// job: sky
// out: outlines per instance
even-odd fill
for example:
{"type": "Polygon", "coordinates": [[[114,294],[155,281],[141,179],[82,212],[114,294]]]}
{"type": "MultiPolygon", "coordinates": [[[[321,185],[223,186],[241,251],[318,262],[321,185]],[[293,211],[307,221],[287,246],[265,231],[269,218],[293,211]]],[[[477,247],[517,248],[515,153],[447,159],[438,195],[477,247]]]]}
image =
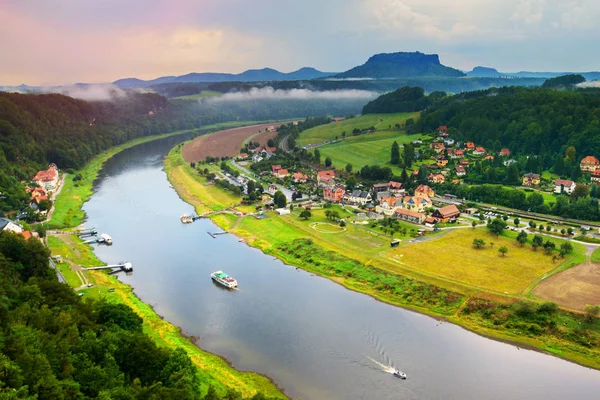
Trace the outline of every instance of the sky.
{"type": "Polygon", "coordinates": [[[108,82],[127,77],[146,79],[192,72],[241,72],[247,69],[269,67],[288,73],[306,65],[328,72],[344,71],[365,62],[374,53],[405,51],[416,51],[439,54],[442,64],[465,70],[481,65],[494,67],[503,72],[528,71],[600,71],[600,0],[88,0],[0,0],[0,85],[41,85],[108,82]]]}

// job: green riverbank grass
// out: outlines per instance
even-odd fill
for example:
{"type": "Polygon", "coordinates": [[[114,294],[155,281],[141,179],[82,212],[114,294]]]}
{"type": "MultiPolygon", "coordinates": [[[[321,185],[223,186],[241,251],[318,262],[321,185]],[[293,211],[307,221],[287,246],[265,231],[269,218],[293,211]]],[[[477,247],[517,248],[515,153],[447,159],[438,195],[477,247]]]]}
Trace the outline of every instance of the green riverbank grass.
{"type": "MultiPolygon", "coordinates": [[[[230,389],[241,393],[244,398],[252,397],[259,391],[268,398],[281,399],[287,398],[269,378],[256,373],[239,371],[230,366],[228,362],[219,356],[204,351],[197,346],[176,327],[156,314],[152,308],[137,297],[131,287],[118,281],[115,277],[99,271],[84,271],[89,280],[95,286],[78,291],[88,298],[98,298],[129,305],[134,311],[144,319],[144,330],[158,345],[183,348],[199,368],[199,372],[205,382],[211,384],[222,396],[230,389]],[[114,289],[113,293],[108,291],[114,289]]],[[[84,214],[80,207],[92,195],[92,185],[105,161],[120,151],[138,144],[186,132],[181,131],[169,134],[138,139],[109,150],[98,156],[81,171],[83,178],[75,187],[72,175],[68,177],[64,187],[56,202],[56,210],[52,220],[52,226],[66,229],[75,227],[83,221],[84,214]]],[[[91,246],[84,244],[82,240],[73,235],[48,235],[48,243],[53,255],[60,255],[70,263],[57,264],[71,287],[79,287],[82,283],[70,265],[96,266],[103,264],[95,255],[91,246]]],[[[221,128],[223,124],[202,128],[221,128]]],[[[239,126],[248,122],[235,124],[239,126]]]]}

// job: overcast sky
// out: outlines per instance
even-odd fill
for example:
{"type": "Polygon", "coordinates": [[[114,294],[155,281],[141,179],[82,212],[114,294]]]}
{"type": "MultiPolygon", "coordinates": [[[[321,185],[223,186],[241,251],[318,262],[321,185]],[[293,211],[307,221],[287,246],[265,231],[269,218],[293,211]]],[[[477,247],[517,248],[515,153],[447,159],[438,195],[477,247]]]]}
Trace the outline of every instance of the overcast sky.
{"type": "Polygon", "coordinates": [[[153,78],[166,75],[179,75],[191,72],[239,72],[251,68],[273,67],[286,73],[308,65],[324,71],[343,71],[365,62],[368,57],[378,52],[419,51],[439,54],[443,64],[462,69],[470,69],[477,65],[491,66],[506,72],[522,70],[551,71],[581,71],[600,70],[600,0],[0,0],[0,85],[30,84],[35,85],[87,82],[107,82],[126,77],[153,78]]]}

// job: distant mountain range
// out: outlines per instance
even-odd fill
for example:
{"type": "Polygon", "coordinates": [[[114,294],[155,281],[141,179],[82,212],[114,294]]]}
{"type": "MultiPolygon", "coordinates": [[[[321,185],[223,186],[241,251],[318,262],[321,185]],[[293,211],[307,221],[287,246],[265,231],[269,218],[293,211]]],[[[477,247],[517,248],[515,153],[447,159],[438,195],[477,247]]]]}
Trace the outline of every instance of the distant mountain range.
{"type": "Polygon", "coordinates": [[[337,74],[334,72],[323,72],[310,67],[305,67],[296,71],[288,73],[283,73],[272,68],[254,69],[248,70],[239,74],[223,73],[191,73],[179,76],[167,76],[145,81],[135,78],[127,78],[118,80],[112,83],[117,86],[123,88],[145,87],[159,84],[170,83],[229,82],[244,82],[277,81],[308,80],[327,77],[337,74]]]}
{"type": "Polygon", "coordinates": [[[418,52],[400,52],[396,53],[385,53],[377,54],[369,58],[365,64],[353,68],[345,72],[335,75],[334,78],[339,78],[343,79],[352,78],[369,78],[378,79],[395,78],[418,77],[462,77],[466,75],[463,72],[453,68],[442,65],[437,54],[426,54],[418,52]]]}
{"type": "Polygon", "coordinates": [[[591,72],[532,72],[528,71],[512,72],[499,72],[497,69],[489,67],[477,66],[471,71],[466,72],[466,75],[472,77],[498,78],[502,77],[507,78],[552,78],[569,74],[581,74],[587,81],[600,79],[600,72],[593,71],[591,72]]]}

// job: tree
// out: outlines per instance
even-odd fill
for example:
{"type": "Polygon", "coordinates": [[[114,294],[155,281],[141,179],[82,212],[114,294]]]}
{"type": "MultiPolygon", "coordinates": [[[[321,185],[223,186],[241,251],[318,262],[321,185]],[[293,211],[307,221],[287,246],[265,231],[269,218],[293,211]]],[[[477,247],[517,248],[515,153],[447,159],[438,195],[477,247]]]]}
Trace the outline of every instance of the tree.
{"type": "Polygon", "coordinates": [[[473,241],[473,246],[478,249],[479,249],[485,246],[485,241],[479,238],[475,238],[473,241]]]}
{"type": "Polygon", "coordinates": [[[330,167],[332,165],[332,161],[330,157],[326,157],[325,161],[325,165],[326,167],[330,167]]]}
{"type": "Polygon", "coordinates": [[[545,249],[546,254],[551,254],[555,247],[555,244],[549,240],[547,240],[543,245],[544,251],[545,249]]]}
{"type": "Polygon", "coordinates": [[[505,180],[507,184],[514,185],[518,185],[520,182],[519,174],[517,165],[515,163],[511,163],[508,167],[507,169],[507,173],[506,178],[505,180]]]}
{"type": "Polygon", "coordinates": [[[346,189],[352,191],[356,187],[357,183],[357,181],[355,177],[354,176],[350,176],[346,181],[346,189]]]}
{"type": "Polygon", "coordinates": [[[517,217],[516,217],[513,222],[515,223],[513,224],[517,227],[519,227],[520,223],[520,219],[517,217]]]}
{"type": "Polygon", "coordinates": [[[573,233],[573,230],[570,226],[568,229],[567,227],[567,233],[570,237],[573,233]]]}
{"type": "Polygon", "coordinates": [[[509,218],[508,215],[506,215],[506,214],[502,216],[503,221],[506,221],[504,222],[508,221],[509,218]]]}
{"type": "Polygon", "coordinates": [[[352,164],[348,163],[345,168],[345,169],[347,173],[351,173],[353,168],[352,164]]]}
{"type": "Polygon", "coordinates": [[[521,231],[517,236],[516,241],[523,247],[527,241],[527,237],[528,237],[527,233],[525,231],[521,231]]]}
{"type": "Polygon", "coordinates": [[[44,200],[39,201],[38,207],[40,211],[46,211],[50,209],[52,205],[50,201],[46,199],[44,200]]]}
{"type": "Polygon", "coordinates": [[[532,246],[535,252],[536,250],[537,252],[537,248],[541,247],[543,244],[543,237],[539,235],[535,235],[533,239],[532,240],[532,246]]]}
{"type": "Polygon", "coordinates": [[[319,150],[317,149],[315,149],[314,152],[314,159],[317,164],[320,164],[321,155],[319,150]]]}
{"type": "Polygon", "coordinates": [[[549,232],[551,232],[552,228],[551,225],[547,225],[546,227],[546,231],[549,232]]]}
{"type": "Polygon", "coordinates": [[[572,252],[574,249],[572,244],[568,242],[565,242],[561,244],[560,249],[560,255],[563,257],[568,254],[572,253],[572,252]]]}
{"type": "Polygon", "coordinates": [[[304,209],[300,214],[300,218],[306,220],[307,220],[312,217],[312,215],[310,210],[304,209]]]}
{"type": "Polygon", "coordinates": [[[538,230],[541,232],[543,232],[545,228],[543,224],[541,224],[538,226],[538,230]]]}
{"type": "Polygon", "coordinates": [[[36,232],[38,233],[39,237],[43,238],[46,237],[47,227],[45,224],[38,224],[35,229],[36,232]]]}
{"type": "Polygon", "coordinates": [[[279,208],[285,208],[286,204],[287,204],[287,200],[285,196],[282,192],[278,190],[278,191],[275,192],[273,200],[274,204],[279,208]]]}
{"type": "Polygon", "coordinates": [[[567,161],[573,164],[576,163],[576,150],[574,146],[568,146],[565,153],[565,161],[567,161]]]}
{"type": "Polygon", "coordinates": [[[529,223],[530,228],[535,229],[536,227],[536,223],[532,220],[530,220],[529,223]]]}
{"type": "Polygon", "coordinates": [[[267,142],[267,146],[270,147],[275,147],[275,141],[273,139],[269,139],[267,142]]]}
{"type": "Polygon", "coordinates": [[[507,225],[506,222],[499,218],[495,218],[495,219],[489,222],[487,226],[488,230],[497,237],[502,234],[507,225]]]}
{"type": "Polygon", "coordinates": [[[572,169],[571,178],[574,182],[576,182],[581,178],[582,174],[582,172],[578,163],[576,163],[572,169]]]}
{"type": "Polygon", "coordinates": [[[398,144],[395,140],[392,144],[391,149],[391,156],[390,163],[394,165],[398,165],[400,162],[400,155],[399,146],[398,144]]]}
{"type": "Polygon", "coordinates": [[[407,143],[403,145],[404,149],[404,163],[405,167],[409,168],[411,167],[414,160],[415,160],[414,147],[411,143],[407,143]]]}
{"type": "Polygon", "coordinates": [[[578,200],[580,198],[584,198],[588,196],[589,194],[589,188],[584,184],[577,184],[570,196],[571,201],[574,202],[578,200]]]}
{"type": "Polygon", "coordinates": [[[339,227],[344,227],[346,226],[346,222],[343,220],[341,220],[339,225],[341,226],[339,227]]]}
{"type": "Polygon", "coordinates": [[[408,176],[406,169],[407,168],[403,168],[400,179],[401,183],[405,184],[408,180],[409,179],[408,176]]]}
{"type": "Polygon", "coordinates": [[[473,229],[474,228],[477,226],[477,222],[476,221],[472,221],[471,226],[472,224],[473,229]]]}
{"type": "Polygon", "coordinates": [[[497,250],[501,253],[502,257],[505,257],[506,253],[508,253],[509,250],[508,249],[506,246],[502,246],[497,250]]]}

